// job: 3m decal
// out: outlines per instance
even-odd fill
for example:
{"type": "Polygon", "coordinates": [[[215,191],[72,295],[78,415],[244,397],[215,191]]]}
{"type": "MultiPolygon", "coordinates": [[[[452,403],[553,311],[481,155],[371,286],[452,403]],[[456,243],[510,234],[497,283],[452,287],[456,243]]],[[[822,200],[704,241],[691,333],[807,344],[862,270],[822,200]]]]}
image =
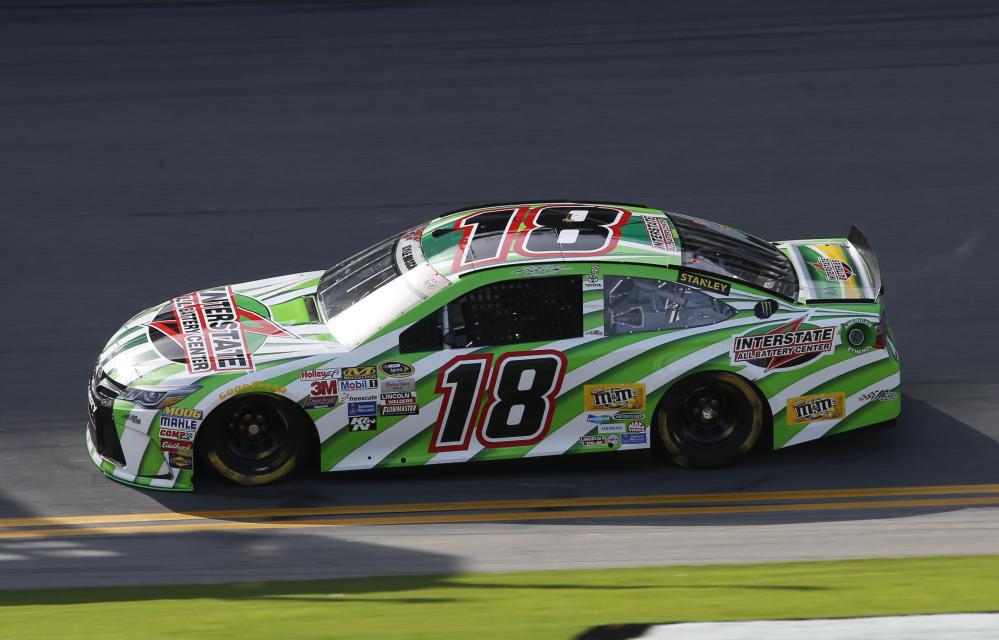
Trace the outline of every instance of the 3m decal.
{"type": "Polygon", "coordinates": [[[881,390],[877,390],[863,395],[857,399],[861,402],[888,401],[897,400],[898,396],[897,392],[892,390],[885,389],[881,390]]]}
{"type": "Polygon", "coordinates": [[[629,423],[627,427],[627,431],[632,433],[641,432],[645,432],[647,428],[645,424],[641,422],[635,421],[629,423]]]}
{"type": "Polygon", "coordinates": [[[603,255],[613,250],[619,242],[622,227],[626,224],[631,214],[626,210],[607,207],[560,205],[529,209],[525,207],[497,209],[477,212],[455,221],[453,229],[463,231],[452,266],[452,273],[504,261],[511,251],[528,258],[552,258],[581,257],[603,255]]]}
{"type": "Polygon", "coordinates": [[[621,445],[646,444],[647,442],[647,434],[643,433],[626,433],[621,436],[621,445]]]}
{"type": "Polygon", "coordinates": [[[161,308],[152,322],[147,325],[150,343],[161,356],[174,362],[185,364],[189,373],[228,372],[254,369],[247,333],[259,336],[258,346],[269,336],[296,337],[261,315],[237,306],[233,293],[228,286],[196,292],[175,298],[161,308]]]}
{"type": "Polygon", "coordinates": [[[625,424],[602,424],[598,426],[598,433],[625,433],[625,424]]]}
{"type": "Polygon", "coordinates": [[[850,265],[842,261],[836,259],[832,259],[822,256],[819,263],[809,263],[810,265],[823,272],[827,281],[847,281],[854,277],[854,273],[850,265]]]}
{"type": "Polygon", "coordinates": [[[646,406],[645,384],[639,383],[637,384],[621,384],[612,386],[596,385],[584,385],[584,410],[591,411],[621,409],[645,410],[646,406]]]}
{"type": "Polygon", "coordinates": [[[691,272],[681,268],[678,273],[677,282],[685,285],[704,290],[712,291],[721,295],[728,295],[731,289],[731,285],[720,280],[696,273],[691,272]]]}
{"type": "Polygon", "coordinates": [[[334,408],[338,401],[338,396],[329,396],[327,397],[309,397],[305,399],[304,408],[307,409],[323,409],[334,408]]]}
{"type": "Polygon", "coordinates": [[[381,416],[385,417],[396,416],[419,415],[419,405],[415,404],[407,404],[405,405],[384,405],[380,407],[381,416]]]}
{"type": "Polygon", "coordinates": [[[415,392],[415,386],[416,382],[414,378],[405,378],[403,379],[389,379],[381,381],[381,385],[380,385],[382,393],[408,393],[415,392]]]}
{"type": "Polygon", "coordinates": [[[662,252],[673,253],[677,253],[677,249],[676,244],[668,224],[661,218],[642,215],[641,217],[644,223],[652,245],[654,249],[662,252]]]}
{"type": "Polygon", "coordinates": [[[375,379],[377,370],[375,366],[364,366],[360,367],[353,367],[343,368],[341,372],[342,374],[343,380],[358,380],[375,379]]]}
{"type": "Polygon", "coordinates": [[[791,425],[804,424],[826,420],[835,420],[843,418],[847,415],[846,407],[845,394],[841,392],[834,393],[811,395],[787,399],[787,423],[791,425]]]}
{"type": "Polygon", "coordinates": [[[491,354],[459,356],[440,369],[436,392],[445,395],[430,446],[430,452],[461,450],[467,449],[474,425],[477,438],[485,447],[505,447],[530,445],[539,442],[548,432],[554,411],[555,397],[561,387],[567,363],[564,355],[557,351],[538,350],[523,352],[511,352],[501,355],[493,365],[491,354]]]}
{"type": "Polygon", "coordinates": [[[377,402],[348,402],[348,417],[363,416],[373,416],[377,415],[377,402]]]}
{"type": "Polygon", "coordinates": [[[774,369],[786,369],[801,366],[826,353],[830,353],[834,350],[836,335],[836,327],[821,327],[810,325],[803,325],[804,316],[759,334],[761,329],[734,338],[731,362],[735,365],[743,364],[762,368],[768,371],[774,369]]]}
{"type": "Polygon", "coordinates": [[[321,369],[300,371],[300,380],[315,380],[319,379],[324,380],[330,380],[339,379],[341,376],[341,371],[338,367],[333,369],[321,369]]]}
{"type": "Polygon", "coordinates": [[[374,431],[377,427],[377,421],[375,417],[371,416],[358,416],[349,418],[348,426],[350,432],[369,431],[374,431]]]}
{"type": "Polygon", "coordinates": [[[256,392],[281,393],[287,393],[287,389],[279,385],[262,382],[256,382],[236,386],[224,391],[219,394],[219,399],[223,399],[239,393],[256,392]]]}
{"type": "Polygon", "coordinates": [[[195,432],[190,430],[178,429],[160,428],[157,436],[161,439],[165,439],[178,440],[188,442],[193,442],[195,438],[195,432]]]}
{"type": "Polygon", "coordinates": [[[172,451],[168,453],[168,463],[170,467],[182,470],[193,470],[193,456],[189,455],[184,455],[180,453],[172,451]]]}
{"type": "Polygon", "coordinates": [[[378,370],[386,376],[393,378],[406,378],[415,374],[415,368],[409,363],[401,361],[390,360],[379,363],[378,370]]]}
{"type": "Polygon", "coordinates": [[[160,421],[160,426],[165,428],[191,430],[197,429],[203,417],[203,411],[189,408],[171,407],[167,407],[162,410],[160,421]]]}
{"type": "Polygon", "coordinates": [[[165,452],[172,451],[190,451],[192,448],[192,443],[190,442],[174,440],[161,440],[160,445],[160,449],[165,452]]]}
{"type": "Polygon", "coordinates": [[[317,380],[310,383],[310,397],[323,397],[336,396],[338,389],[337,380],[317,380]]]}
{"type": "Polygon", "coordinates": [[[579,438],[580,445],[581,444],[584,446],[607,446],[607,438],[604,436],[583,436],[579,438]]]}

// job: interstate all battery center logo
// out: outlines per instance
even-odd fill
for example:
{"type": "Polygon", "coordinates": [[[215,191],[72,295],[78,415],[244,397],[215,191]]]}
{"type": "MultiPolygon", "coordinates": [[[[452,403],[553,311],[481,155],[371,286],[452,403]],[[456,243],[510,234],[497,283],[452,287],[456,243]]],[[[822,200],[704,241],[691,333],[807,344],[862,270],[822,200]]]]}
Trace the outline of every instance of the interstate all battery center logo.
{"type": "Polygon", "coordinates": [[[803,324],[804,316],[763,333],[753,333],[735,337],[731,357],[732,365],[749,365],[762,368],[768,371],[774,369],[786,369],[803,365],[826,353],[832,352],[835,346],[836,328],[803,324]]]}
{"type": "Polygon", "coordinates": [[[258,347],[267,336],[293,336],[260,314],[237,306],[234,295],[228,286],[196,292],[175,298],[162,307],[152,322],[148,324],[150,342],[161,356],[174,362],[185,364],[189,373],[202,373],[249,370],[254,368],[247,334],[256,334],[258,347]]]}

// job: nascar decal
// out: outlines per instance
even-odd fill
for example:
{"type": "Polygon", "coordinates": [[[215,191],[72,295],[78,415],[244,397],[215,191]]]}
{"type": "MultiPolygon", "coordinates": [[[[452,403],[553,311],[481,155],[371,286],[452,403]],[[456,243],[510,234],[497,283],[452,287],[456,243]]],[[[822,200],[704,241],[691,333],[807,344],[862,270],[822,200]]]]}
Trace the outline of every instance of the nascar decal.
{"type": "Polygon", "coordinates": [[[237,306],[231,287],[222,287],[196,292],[175,298],[162,307],[148,327],[150,343],[161,356],[174,362],[185,364],[189,373],[252,371],[254,367],[251,356],[253,349],[248,334],[254,334],[257,339],[253,341],[258,348],[268,336],[295,337],[259,313],[237,306]]]}
{"type": "Polygon", "coordinates": [[[602,385],[584,385],[584,410],[593,411],[623,409],[636,410],[646,410],[646,390],[644,382],[637,384],[621,384],[608,386],[602,385]]]}
{"type": "Polygon", "coordinates": [[[787,369],[803,365],[827,353],[831,353],[834,349],[837,332],[836,327],[821,327],[802,323],[806,316],[802,317],[769,330],[758,329],[734,338],[731,361],[733,365],[750,365],[769,371],[773,369],[787,369]]]}
{"type": "Polygon", "coordinates": [[[380,362],[377,368],[384,376],[395,378],[406,378],[415,374],[415,368],[408,362],[393,360],[380,362]]]}
{"type": "Polygon", "coordinates": [[[845,395],[842,391],[834,393],[811,395],[787,399],[787,423],[791,425],[804,424],[826,420],[837,420],[847,416],[845,395]]]}
{"type": "Polygon", "coordinates": [[[653,248],[660,251],[670,253],[677,253],[677,247],[670,228],[663,218],[642,215],[641,217],[647,230],[653,248]]]}
{"type": "Polygon", "coordinates": [[[848,281],[855,275],[849,264],[839,260],[821,256],[818,263],[809,262],[809,264],[822,272],[828,281],[848,281]]]}

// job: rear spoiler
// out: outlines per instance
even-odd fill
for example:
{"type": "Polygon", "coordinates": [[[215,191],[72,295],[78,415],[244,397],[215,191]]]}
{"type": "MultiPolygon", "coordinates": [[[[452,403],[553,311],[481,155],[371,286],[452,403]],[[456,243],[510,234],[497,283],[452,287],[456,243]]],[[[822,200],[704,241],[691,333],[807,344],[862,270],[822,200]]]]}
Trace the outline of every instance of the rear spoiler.
{"type": "Polygon", "coordinates": [[[855,225],[853,225],[848,236],[848,241],[857,251],[863,259],[866,264],[870,274],[872,282],[872,287],[875,292],[875,299],[884,293],[879,263],[874,251],[869,241],[860,229],[855,225]]]}

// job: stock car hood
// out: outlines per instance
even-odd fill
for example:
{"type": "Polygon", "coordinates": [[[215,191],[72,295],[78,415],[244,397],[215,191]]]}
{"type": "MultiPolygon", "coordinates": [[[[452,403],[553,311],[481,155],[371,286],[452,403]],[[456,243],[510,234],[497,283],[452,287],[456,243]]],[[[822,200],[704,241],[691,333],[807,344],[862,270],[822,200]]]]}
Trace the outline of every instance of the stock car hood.
{"type": "Polygon", "coordinates": [[[323,272],[315,271],[227,286],[214,287],[174,298],[140,313],[123,326],[107,344],[100,358],[101,365],[107,375],[121,384],[156,384],[168,377],[182,377],[191,380],[217,373],[239,373],[252,371],[268,362],[323,353],[336,354],[346,352],[335,340],[321,320],[315,302],[316,287],[323,272]]]}
{"type": "Polygon", "coordinates": [[[851,242],[837,239],[824,240],[790,241],[778,245],[790,258],[798,275],[800,290],[807,300],[821,301],[844,300],[874,300],[878,296],[867,265],[855,246],[851,242]]]}

